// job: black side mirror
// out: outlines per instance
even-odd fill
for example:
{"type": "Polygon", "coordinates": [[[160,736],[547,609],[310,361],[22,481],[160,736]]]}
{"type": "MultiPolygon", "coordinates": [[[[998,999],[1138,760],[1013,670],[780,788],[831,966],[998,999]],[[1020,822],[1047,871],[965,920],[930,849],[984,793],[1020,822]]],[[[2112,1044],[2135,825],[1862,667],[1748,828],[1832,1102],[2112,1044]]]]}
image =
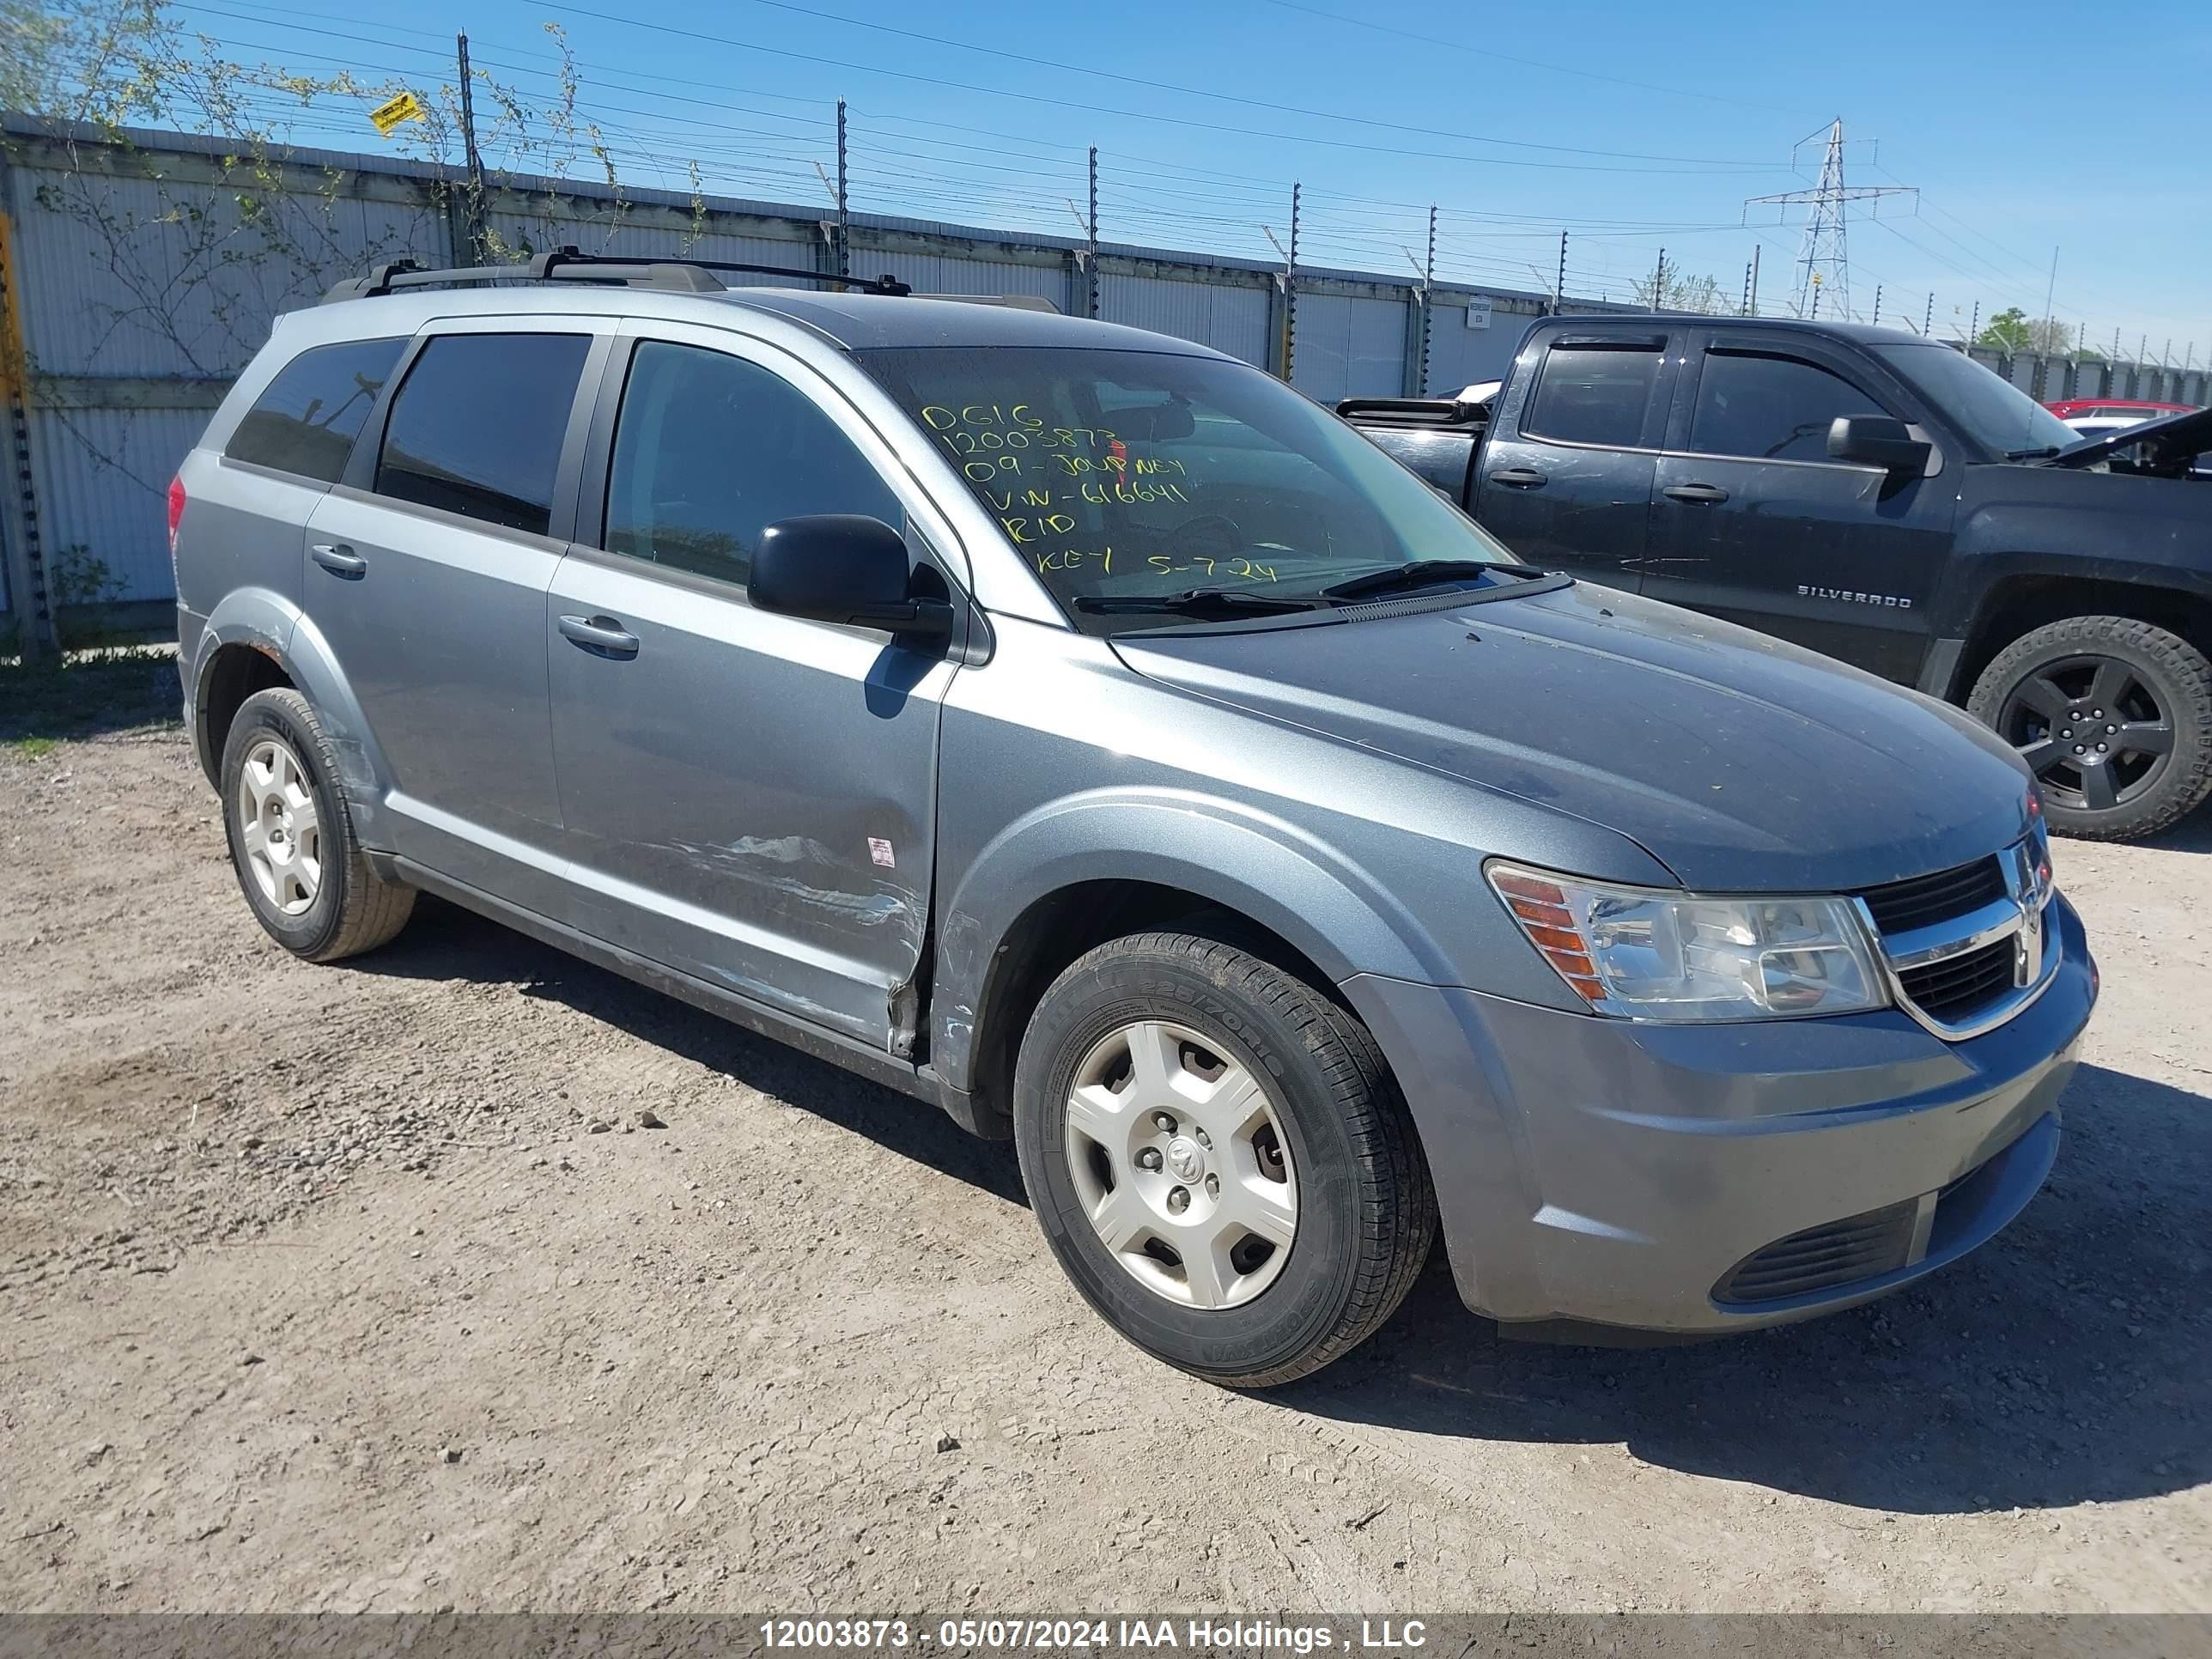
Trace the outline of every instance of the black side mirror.
{"type": "Polygon", "coordinates": [[[1924,476],[1932,455],[1932,445],[1912,438],[1905,423],[1888,416],[1861,416],[1838,417],[1831,424],[1826,442],[1827,454],[1838,460],[1880,467],[1894,475],[1917,477],[1924,476]]]}
{"type": "Polygon", "coordinates": [[[760,610],[832,623],[883,629],[901,635],[945,638],[951,635],[955,611],[948,600],[913,592],[908,549],[900,532],[878,519],[858,514],[817,514],[782,520],[766,528],[753,558],[747,586],[750,602],[760,610]]]}

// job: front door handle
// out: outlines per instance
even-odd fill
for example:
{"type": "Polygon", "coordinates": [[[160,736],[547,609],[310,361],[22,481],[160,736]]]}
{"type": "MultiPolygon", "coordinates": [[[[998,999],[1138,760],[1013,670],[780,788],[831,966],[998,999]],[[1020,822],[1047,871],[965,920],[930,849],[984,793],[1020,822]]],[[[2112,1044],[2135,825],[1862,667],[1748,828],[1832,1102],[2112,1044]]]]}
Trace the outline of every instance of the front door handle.
{"type": "Polygon", "coordinates": [[[640,647],[637,636],[623,629],[616,619],[604,616],[588,617],[564,614],[558,618],[559,632],[580,648],[610,659],[626,659],[636,657],[640,647]]]}
{"type": "Polygon", "coordinates": [[[1500,470],[1488,475],[1490,482],[1511,488],[1524,489],[1540,488],[1547,483],[1547,475],[1531,468],[1516,466],[1500,470]]]}
{"type": "Polygon", "coordinates": [[[1689,483],[1667,487],[1662,492],[1667,498],[1688,503],[1716,504],[1724,502],[1729,499],[1729,491],[1723,488],[1707,483],[1689,483]]]}
{"type": "Polygon", "coordinates": [[[310,549],[311,556],[319,565],[337,575],[356,580],[366,574],[368,568],[367,561],[354,552],[350,545],[338,544],[313,544],[310,549]]]}

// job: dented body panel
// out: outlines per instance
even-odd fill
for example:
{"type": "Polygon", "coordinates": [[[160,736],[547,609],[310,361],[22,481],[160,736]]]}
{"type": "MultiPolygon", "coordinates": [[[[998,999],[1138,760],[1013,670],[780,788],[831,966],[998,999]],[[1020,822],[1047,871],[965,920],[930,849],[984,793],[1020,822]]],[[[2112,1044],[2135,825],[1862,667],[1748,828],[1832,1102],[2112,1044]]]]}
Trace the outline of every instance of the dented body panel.
{"type": "Polygon", "coordinates": [[[584,932],[708,979],[799,1018],[891,1048],[894,993],[915,975],[927,927],[937,786],[939,704],[955,666],[884,639],[759,612],[709,582],[643,575],[611,558],[576,555],[564,562],[553,590],[556,612],[617,616],[641,642],[635,659],[617,662],[564,647],[550,657],[552,727],[568,862],[568,919],[584,932]]]}

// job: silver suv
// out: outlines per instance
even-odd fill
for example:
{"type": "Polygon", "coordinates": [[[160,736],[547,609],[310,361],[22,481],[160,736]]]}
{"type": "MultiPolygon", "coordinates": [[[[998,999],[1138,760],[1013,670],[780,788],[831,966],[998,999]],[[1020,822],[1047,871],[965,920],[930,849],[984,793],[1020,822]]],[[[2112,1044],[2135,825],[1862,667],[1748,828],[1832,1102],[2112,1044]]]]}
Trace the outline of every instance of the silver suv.
{"type": "Polygon", "coordinates": [[[1259,370],[1188,343],[1017,306],[723,283],[735,268],[552,257],[497,273],[382,270],[282,320],[183,465],[170,499],[187,721],[221,799],[244,896],[280,944],[322,963],[384,945],[427,890],[933,1103],[978,1133],[1012,1138],[1045,1240],[1092,1306],[1153,1355],[1226,1385],[1272,1385],[1314,1370],[1373,1333],[1402,1299],[1441,1229],[1462,1299],[1522,1334],[1727,1333],[1860,1303],[1960,1257],[2009,1222],[2042,1183],[2097,978],[2077,916],[2055,890],[2031,780],[2007,747],[1954,711],[1770,638],[1527,567],[1348,427],[1259,370]]]}

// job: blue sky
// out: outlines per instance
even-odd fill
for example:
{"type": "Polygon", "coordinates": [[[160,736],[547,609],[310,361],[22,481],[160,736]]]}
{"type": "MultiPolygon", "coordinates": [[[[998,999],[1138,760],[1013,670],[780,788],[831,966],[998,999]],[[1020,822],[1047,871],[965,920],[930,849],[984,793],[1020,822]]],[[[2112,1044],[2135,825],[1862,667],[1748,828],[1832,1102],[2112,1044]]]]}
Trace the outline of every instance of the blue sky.
{"type": "MultiPolygon", "coordinates": [[[[1668,9],[1560,0],[1540,9],[1377,8],[1367,0],[1129,0],[1093,8],[925,7],[869,0],[387,0],[369,21],[332,0],[214,0],[179,12],[243,60],[358,64],[362,78],[437,80],[442,34],[463,27],[490,72],[541,100],[556,90],[544,23],[564,27],[582,75],[581,114],[599,122],[624,173],[640,182],[676,182],[696,157],[709,191],[819,203],[815,161],[834,167],[831,105],[849,100],[854,208],[1069,234],[1085,191],[1084,146],[1102,149],[1102,237],[1272,257],[1265,229],[1286,234],[1291,179],[1306,186],[1301,256],[1310,264],[1404,271],[1425,238],[1427,203],[1443,209],[1438,273],[1534,289],[1557,263],[1559,229],[1568,228],[1569,292],[1621,297],[1665,246],[1669,264],[1739,291],[1756,245],[1767,301],[1788,297],[1802,210],[1744,209],[1745,198],[1808,187],[1819,170],[1819,145],[1792,146],[1844,118],[1849,183],[1921,185],[1923,192],[1856,209],[1850,239],[1853,310],[1920,321],[1933,298],[1938,332],[2013,304],[2039,315],[2057,247],[2056,314],[2087,329],[2091,344],[2212,354],[2212,173],[2204,158],[2212,6],[2152,0],[2106,23],[2040,0],[1951,7],[1876,0],[1839,9],[1705,0],[1668,9]]],[[[374,134],[343,139],[344,119],[302,140],[368,149],[374,134]]]]}

